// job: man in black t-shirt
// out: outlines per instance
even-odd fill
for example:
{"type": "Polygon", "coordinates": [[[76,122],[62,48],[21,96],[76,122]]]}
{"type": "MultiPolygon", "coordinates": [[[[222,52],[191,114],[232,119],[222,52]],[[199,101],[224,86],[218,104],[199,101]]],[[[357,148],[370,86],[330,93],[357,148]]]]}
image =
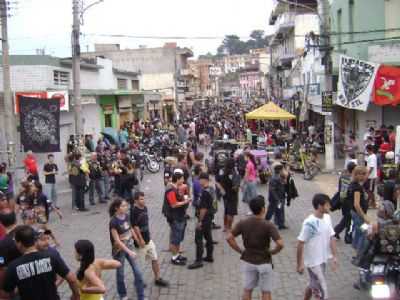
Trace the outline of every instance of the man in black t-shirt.
{"type": "Polygon", "coordinates": [[[155,285],[162,287],[168,287],[169,283],[161,278],[160,273],[160,269],[156,247],[154,243],[151,239],[149,224],[148,210],[145,204],[144,193],[142,192],[136,192],[134,196],[134,203],[131,207],[131,211],[130,216],[132,228],[133,228],[136,234],[137,239],[136,241],[140,248],[138,252],[139,256],[147,260],[151,260],[152,264],[152,269],[154,274],[155,280],[155,285]]]}
{"type": "Polygon", "coordinates": [[[188,266],[189,269],[195,269],[203,267],[203,260],[212,263],[213,261],[213,250],[212,227],[212,223],[214,211],[213,203],[214,201],[213,197],[209,191],[209,175],[206,173],[201,173],[199,177],[200,183],[202,187],[202,192],[200,198],[198,209],[198,222],[196,226],[195,236],[196,250],[196,259],[194,263],[188,266]],[[207,256],[203,258],[204,247],[203,242],[203,237],[206,241],[207,256]]]}
{"type": "Polygon", "coordinates": [[[56,165],[54,161],[54,157],[53,153],[48,155],[48,160],[44,166],[43,171],[44,171],[45,179],[45,193],[50,202],[52,203],[54,207],[58,208],[57,201],[57,195],[55,187],[56,181],[56,176],[58,173],[58,168],[57,163],[56,165]]]}
{"type": "Polygon", "coordinates": [[[21,254],[18,250],[14,240],[15,230],[17,222],[16,215],[14,211],[8,210],[10,211],[5,211],[0,214],[0,223],[5,227],[6,231],[6,235],[0,242],[0,299],[4,298],[5,291],[2,291],[4,283],[4,276],[8,266],[11,262],[21,256],[21,254]]]}
{"type": "Polygon", "coordinates": [[[8,294],[12,295],[17,287],[19,294],[21,300],[58,300],[59,298],[55,283],[57,274],[67,281],[72,292],[71,300],[80,299],[78,282],[75,276],[60,258],[47,251],[39,252],[35,245],[36,240],[35,233],[32,227],[25,225],[15,228],[15,240],[17,247],[23,256],[14,260],[9,264],[6,272],[3,286],[3,290],[8,294]]]}

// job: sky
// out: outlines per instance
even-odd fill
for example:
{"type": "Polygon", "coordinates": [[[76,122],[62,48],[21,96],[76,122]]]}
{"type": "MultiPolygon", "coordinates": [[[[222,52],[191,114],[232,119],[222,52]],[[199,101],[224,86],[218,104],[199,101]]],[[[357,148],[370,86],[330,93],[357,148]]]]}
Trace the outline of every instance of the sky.
{"type": "MultiPolygon", "coordinates": [[[[82,51],[94,51],[94,43],[119,43],[123,49],[128,48],[136,48],[142,45],[149,47],[157,47],[176,40],[153,39],[138,39],[137,36],[167,36],[171,37],[182,36],[191,37],[195,36],[222,37],[228,34],[234,34],[246,38],[253,29],[261,29],[269,32],[268,20],[273,0],[140,0],[103,0],[105,1],[89,9],[84,16],[84,24],[81,29],[82,33],[81,42],[82,51]],[[113,38],[98,35],[123,35],[136,36],[132,38],[113,38]]],[[[11,15],[9,19],[9,37],[11,54],[35,54],[37,49],[45,49],[46,54],[63,57],[71,55],[72,0],[12,0],[11,15]]],[[[216,49],[221,44],[221,39],[205,40],[186,39],[177,41],[178,45],[191,48],[196,56],[210,52],[215,53],[216,49]]],[[[86,6],[96,1],[94,0],[84,0],[86,6]]]]}

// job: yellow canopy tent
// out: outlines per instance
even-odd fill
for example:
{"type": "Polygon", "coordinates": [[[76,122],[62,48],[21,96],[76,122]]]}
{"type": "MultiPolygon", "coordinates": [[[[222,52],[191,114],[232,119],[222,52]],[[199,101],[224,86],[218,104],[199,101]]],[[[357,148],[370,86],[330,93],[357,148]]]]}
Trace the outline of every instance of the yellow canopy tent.
{"type": "Polygon", "coordinates": [[[268,102],[268,103],[258,108],[253,111],[246,114],[246,119],[251,120],[286,120],[295,119],[296,117],[278,106],[274,103],[272,102],[268,102]]]}

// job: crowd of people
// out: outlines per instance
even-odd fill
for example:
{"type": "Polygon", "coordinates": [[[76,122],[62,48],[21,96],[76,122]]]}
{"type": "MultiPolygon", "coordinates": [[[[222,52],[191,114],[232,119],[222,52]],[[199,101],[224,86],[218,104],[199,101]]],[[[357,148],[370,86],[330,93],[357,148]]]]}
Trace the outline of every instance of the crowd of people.
{"type": "MultiPolygon", "coordinates": [[[[115,270],[117,294],[121,300],[128,299],[125,275],[125,260],[133,274],[137,300],[145,299],[145,285],[139,256],[151,263],[155,285],[165,289],[170,283],[162,278],[157,249],[149,224],[150,214],[146,197],[140,188],[141,175],[132,154],[144,138],[151,138],[162,125],[158,119],[156,122],[136,122],[124,124],[118,132],[118,143],[103,135],[96,143],[89,134],[80,140],[72,136],[68,142],[66,158],[69,182],[72,190],[71,207],[79,213],[88,211],[85,193],[91,206],[107,204],[109,215],[109,235],[112,251],[111,258],[96,258],[94,244],[88,240],[79,240],[74,244],[75,256],[80,265],[76,272],[71,272],[58,251],[59,242],[55,233],[50,228],[49,221],[52,214],[63,217],[57,197],[56,187],[59,167],[50,153],[41,172],[33,152],[28,152],[24,161],[26,177],[15,192],[12,177],[5,164],[0,166],[0,299],[45,300],[60,299],[56,288],[66,281],[69,285],[73,299],[100,300],[107,291],[107,285],[101,278],[102,271],[115,270]],[[41,183],[40,172],[44,179],[41,183]]],[[[274,276],[272,257],[280,252],[285,245],[280,231],[289,229],[285,216],[285,208],[290,207],[291,201],[299,196],[294,181],[294,175],[286,164],[278,160],[270,162],[271,176],[268,182],[267,200],[258,192],[259,174],[257,161],[251,150],[255,143],[280,146],[286,138],[293,143],[299,135],[292,124],[284,129],[280,123],[255,125],[244,121],[244,110],[224,105],[200,110],[175,124],[173,130],[183,151],[165,160],[163,181],[165,189],[162,204],[162,213],[170,229],[169,244],[171,264],[193,270],[215,261],[214,248],[218,242],[213,237],[213,230],[219,230],[217,213],[223,204],[223,232],[230,247],[241,255],[243,282],[243,300],[251,300],[254,288],[260,287],[263,300],[272,299],[274,276]],[[209,143],[218,140],[241,140],[245,146],[237,158],[233,154],[215,174],[206,162],[209,143]],[[194,237],[195,255],[191,262],[183,255],[181,247],[187,234],[189,220],[195,220],[194,237]],[[240,198],[248,215],[235,223],[239,209],[240,198]],[[243,242],[242,246],[236,241],[240,235],[243,242]],[[253,136],[258,131],[256,143],[253,136]]],[[[353,263],[360,265],[368,242],[367,236],[360,228],[363,223],[371,224],[375,232],[382,222],[392,218],[397,205],[397,174],[390,174],[382,189],[382,200],[378,210],[379,221],[375,224],[367,213],[370,206],[376,208],[375,190],[380,164],[394,148],[393,128],[381,129],[379,135],[371,128],[365,137],[366,167],[353,157],[358,152],[353,135],[346,146],[347,159],[345,172],[340,176],[338,192],[332,199],[326,194],[307,195],[312,199],[312,213],[304,220],[297,239],[297,273],[308,272],[310,280],[303,299],[328,299],[327,264],[330,260],[334,271],[339,261],[335,242],[345,229],[345,242],[352,243],[356,252],[353,263]],[[329,212],[341,208],[343,217],[334,228],[329,212]]],[[[323,139],[312,124],[306,129],[305,142],[313,144],[323,139]]]]}

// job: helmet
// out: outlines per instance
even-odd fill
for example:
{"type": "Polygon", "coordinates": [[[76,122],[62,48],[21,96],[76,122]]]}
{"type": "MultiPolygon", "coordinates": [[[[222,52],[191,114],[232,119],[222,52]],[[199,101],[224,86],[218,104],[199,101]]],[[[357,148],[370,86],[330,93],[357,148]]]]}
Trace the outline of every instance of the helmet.
{"type": "Polygon", "coordinates": [[[395,157],[395,155],[393,151],[390,151],[385,154],[385,159],[389,160],[393,160],[395,157]]]}

